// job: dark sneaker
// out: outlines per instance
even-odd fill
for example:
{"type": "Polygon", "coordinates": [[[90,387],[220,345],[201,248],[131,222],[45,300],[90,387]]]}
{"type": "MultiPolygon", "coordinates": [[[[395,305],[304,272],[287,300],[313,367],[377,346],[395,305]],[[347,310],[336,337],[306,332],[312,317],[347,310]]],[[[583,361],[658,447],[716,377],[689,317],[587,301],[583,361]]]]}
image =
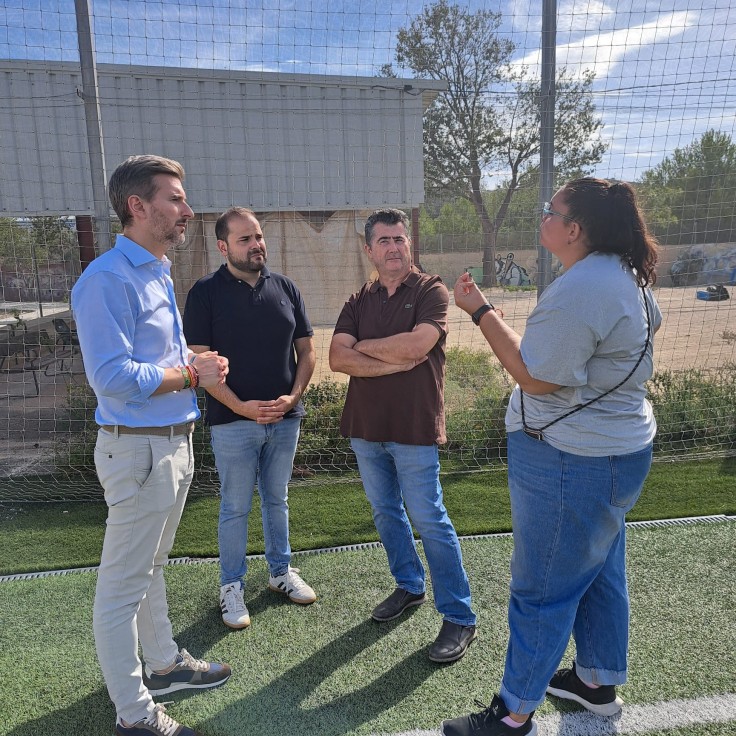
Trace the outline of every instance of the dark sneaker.
{"type": "Polygon", "coordinates": [[[120,736],[202,736],[199,733],[178,723],[167,714],[164,705],[158,704],[147,718],[138,722],[131,726],[127,727],[119,723],[116,724],[115,735],[120,736]]]}
{"type": "Polygon", "coordinates": [[[398,587],[391,595],[374,608],[371,615],[374,620],[380,622],[384,622],[392,620],[400,616],[408,607],[422,605],[426,600],[425,593],[414,594],[398,587]]]}
{"type": "Polygon", "coordinates": [[[597,688],[590,688],[577,676],[574,661],[571,669],[560,669],[552,677],[546,692],[557,697],[574,701],[580,704],[588,710],[598,715],[611,716],[619,712],[623,704],[623,700],[616,695],[615,686],[610,685],[597,688]]]}
{"type": "Polygon", "coordinates": [[[146,665],[143,672],[143,682],[149,691],[151,695],[161,695],[184,689],[202,689],[215,687],[224,684],[229,678],[231,674],[231,669],[229,665],[225,664],[212,663],[201,660],[194,659],[185,649],[181,649],[177,656],[175,665],[172,670],[164,674],[155,673],[146,665]]]}
{"type": "Polygon", "coordinates": [[[476,626],[464,626],[445,620],[437,637],[429,650],[429,659],[434,662],[445,663],[453,662],[464,656],[471,642],[477,637],[476,626]]]}
{"type": "Polygon", "coordinates": [[[537,732],[536,725],[533,720],[534,711],[524,724],[516,728],[503,723],[502,719],[510,714],[500,697],[496,694],[488,708],[478,713],[450,720],[442,721],[441,732],[444,736],[535,736],[537,732]]]}

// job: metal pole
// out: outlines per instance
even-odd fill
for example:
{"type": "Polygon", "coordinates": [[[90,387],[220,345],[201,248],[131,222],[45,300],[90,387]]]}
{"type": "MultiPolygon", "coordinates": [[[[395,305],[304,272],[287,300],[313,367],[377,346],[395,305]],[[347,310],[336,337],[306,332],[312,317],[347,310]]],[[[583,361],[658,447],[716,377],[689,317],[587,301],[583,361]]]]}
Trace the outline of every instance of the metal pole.
{"type": "Polygon", "coordinates": [[[90,0],[75,0],[75,7],[82,81],[83,86],[80,95],[84,102],[85,117],[93,199],[94,203],[94,215],[93,228],[99,252],[105,252],[111,248],[111,222],[107,196],[103,138],[98,93],[98,88],[93,35],[91,29],[91,19],[90,0]]]}
{"type": "Polygon", "coordinates": [[[34,276],[38,308],[39,312],[39,317],[43,318],[43,310],[41,298],[41,293],[39,271],[38,263],[36,255],[36,247],[32,239],[31,244],[32,265],[34,276]]]}
{"type": "MultiPolygon", "coordinates": [[[[545,202],[550,200],[553,194],[554,176],[555,77],[556,73],[556,4],[555,0],[543,0],[541,89],[540,106],[540,174],[539,205],[540,211],[545,202]]],[[[551,262],[551,254],[539,244],[538,249],[538,298],[552,281],[551,262]]]]}

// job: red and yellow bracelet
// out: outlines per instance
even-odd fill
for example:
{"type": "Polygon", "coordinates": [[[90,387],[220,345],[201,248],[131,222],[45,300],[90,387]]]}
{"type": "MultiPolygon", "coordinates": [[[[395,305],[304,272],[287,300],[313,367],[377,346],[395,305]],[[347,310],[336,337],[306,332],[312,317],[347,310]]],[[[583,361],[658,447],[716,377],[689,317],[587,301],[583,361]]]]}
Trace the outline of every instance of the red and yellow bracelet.
{"type": "Polygon", "coordinates": [[[192,363],[188,363],[183,369],[183,373],[186,372],[187,374],[188,382],[185,378],[185,388],[189,388],[196,389],[199,384],[199,374],[197,370],[192,363]]]}

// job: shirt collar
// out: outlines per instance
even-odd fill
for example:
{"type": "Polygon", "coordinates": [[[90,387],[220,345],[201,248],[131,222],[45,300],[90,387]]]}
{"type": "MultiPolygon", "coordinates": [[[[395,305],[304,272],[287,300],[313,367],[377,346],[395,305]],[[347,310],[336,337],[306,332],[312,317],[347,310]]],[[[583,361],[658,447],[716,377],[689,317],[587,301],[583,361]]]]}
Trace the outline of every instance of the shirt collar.
{"type": "MultiPolygon", "coordinates": [[[[421,272],[414,266],[412,266],[410,271],[400,285],[410,288],[417,284],[421,277],[421,272]]],[[[380,281],[377,279],[372,282],[369,289],[370,293],[376,293],[381,287],[380,281]]]]}
{"type": "MultiPolygon", "coordinates": [[[[221,274],[227,279],[231,281],[241,281],[241,279],[237,279],[229,270],[226,263],[223,263],[219,270],[221,274]]],[[[260,273],[260,278],[270,278],[271,274],[267,267],[264,265],[260,273]]]]}
{"type": "Polygon", "coordinates": [[[169,260],[165,254],[160,260],[149,251],[124,235],[118,234],[116,237],[115,248],[119,250],[129,261],[133,267],[138,267],[155,261],[164,264],[168,264],[169,260]]]}

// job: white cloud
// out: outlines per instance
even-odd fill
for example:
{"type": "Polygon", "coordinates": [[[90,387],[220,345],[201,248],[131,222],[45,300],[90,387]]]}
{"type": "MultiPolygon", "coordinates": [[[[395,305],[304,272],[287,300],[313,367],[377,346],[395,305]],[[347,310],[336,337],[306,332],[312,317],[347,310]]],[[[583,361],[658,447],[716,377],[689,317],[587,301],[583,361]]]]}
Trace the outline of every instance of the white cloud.
{"type": "MultiPolygon", "coordinates": [[[[696,26],[698,21],[698,14],[687,11],[680,11],[659,17],[654,21],[626,28],[588,35],[579,40],[558,46],[556,50],[556,64],[558,68],[565,66],[573,73],[580,74],[585,70],[593,70],[598,80],[607,76],[615,65],[623,61],[625,56],[643,48],[657,44],[662,44],[696,26]]],[[[514,62],[514,66],[527,66],[534,74],[538,73],[541,63],[541,49],[535,51],[514,62]]]]}
{"type": "MultiPolygon", "coordinates": [[[[594,24],[600,26],[603,21],[614,20],[617,11],[601,0],[564,0],[558,4],[556,16],[557,30],[561,32],[572,32],[589,31],[594,24]]],[[[508,3],[504,13],[511,17],[514,30],[520,32],[539,31],[542,26],[541,2],[537,0],[514,0],[508,3]]]]}

